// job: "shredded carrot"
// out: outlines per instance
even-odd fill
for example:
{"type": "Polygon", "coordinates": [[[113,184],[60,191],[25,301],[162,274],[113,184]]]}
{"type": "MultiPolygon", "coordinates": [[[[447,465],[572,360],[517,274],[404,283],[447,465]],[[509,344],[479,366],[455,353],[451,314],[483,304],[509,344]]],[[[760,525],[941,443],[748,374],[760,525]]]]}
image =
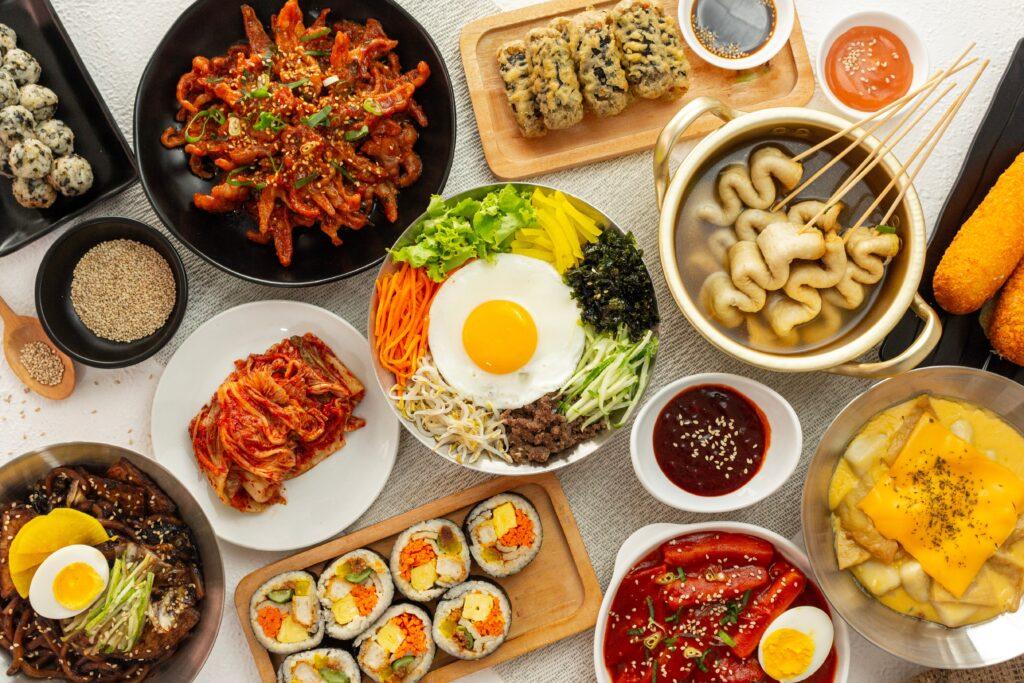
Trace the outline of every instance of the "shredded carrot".
{"type": "Polygon", "coordinates": [[[488,615],[485,619],[474,624],[477,631],[481,636],[496,636],[501,635],[504,631],[505,622],[497,599],[493,599],[491,609],[488,615]]]}
{"type": "Polygon", "coordinates": [[[371,613],[377,602],[377,593],[374,584],[366,585],[355,585],[350,592],[361,616],[365,616],[371,613]]]}
{"type": "Polygon", "coordinates": [[[400,573],[403,578],[408,581],[411,577],[411,571],[414,567],[418,567],[436,559],[436,554],[432,547],[423,539],[414,539],[403,548],[400,553],[400,573]]]}
{"type": "Polygon", "coordinates": [[[408,655],[419,656],[427,651],[426,636],[423,622],[414,615],[406,613],[394,617],[391,621],[403,631],[405,638],[398,651],[394,655],[395,660],[408,655]]]}
{"type": "Polygon", "coordinates": [[[382,367],[394,374],[396,383],[400,387],[405,387],[409,379],[416,371],[420,358],[425,354],[428,341],[426,331],[428,326],[430,305],[440,285],[432,280],[423,268],[414,268],[405,262],[395,273],[382,276],[376,283],[377,302],[374,319],[375,352],[382,367]]]}
{"type": "Polygon", "coordinates": [[[257,621],[266,636],[270,638],[276,638],[281,628],[283,621],[283,614],[277,609],[270,606],[266,606],[257,611],[257,621]]]}
{"type": "Polygon", "coordinates": [[[501,544],[507,547],[518,546],[527,546],[532,545],[535,539],[534,529],[532,521],[524,512],[516,507],[515,514],[517,523],[515,527],[506,532],[499,540],[501,544]]]}

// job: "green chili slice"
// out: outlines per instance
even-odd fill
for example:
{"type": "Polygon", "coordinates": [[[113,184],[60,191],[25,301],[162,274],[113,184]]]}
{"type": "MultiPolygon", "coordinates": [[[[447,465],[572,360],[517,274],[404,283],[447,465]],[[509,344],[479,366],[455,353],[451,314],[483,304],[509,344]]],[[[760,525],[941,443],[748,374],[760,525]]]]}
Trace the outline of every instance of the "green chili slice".
{"type": "Polygon", "coordinates": [[[346,131],[344,135],[345,140],[349,142],[356,142],[366,137],[369,133],[369,128],[367,125],[363,125],[360,129],[346,131]]]}
{"type": "Polygon", "coordinates": [[[411,655],[408,655],[395,660],[391,665],[392,670],[396,672],[407,668],[415,662],[415,656],[411,655]]]}
{"type": "Polygon", "coordinates": [[[367,98],[363,103],[363,109],[367,112],[375,116],[381,116],[384,112],[380,104],[375,100],[371,98],[367,98]]]}
{"type": "Polygon", "coordinates": [[[300,38],[300,42],[304,43],[309,42],[328,35],[331,31],[331,29],[327,27],[323,27],[314,31],[308,32],[300,38]]]}

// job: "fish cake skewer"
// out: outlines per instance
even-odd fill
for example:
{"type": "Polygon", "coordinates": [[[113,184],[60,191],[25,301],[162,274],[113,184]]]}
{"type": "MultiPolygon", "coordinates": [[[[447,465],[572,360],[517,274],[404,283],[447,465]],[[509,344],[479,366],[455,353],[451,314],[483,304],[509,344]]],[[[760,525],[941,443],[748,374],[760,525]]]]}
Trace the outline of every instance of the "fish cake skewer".
{"type": "Polygon", "coordinates": [[[523,136],[527,138],[542,137],[547,133],[536,98],[533,85],[533,73],[525,43],[521,40],[515,40],[500,46],[498,53],[499,72],[505,85],[506,95],[513,112],[515,120],[523,136]]]}
{"type": "Polygon", "coordinates": [[[629,103],[629,84],[622,64],[623,56],[615,37],[610,15],[605,10],[582,13],[577,19],[579,41],[575,52],[578,66],[578,73],[583,95],[587,105],[600,117],[614,116],[624,110],[629,103]]]}
{"type": "Polygon", "coordinates": [[[933,288],[936,300],[943,309],[954,314],[965,314],[977,311],[999,290],[1024,256],[1024,153],[1022,153],[1000,177],[979,206],[958,232],[944,254],[933,278],[933,288]]]}
{"type": "Polygon", "coordinates": [[[580,122],[583,117],[583,100],[569,43],[560,32],[552,28],[538,28],[530,31],[526,38],[527,51],[533,69],[534,91],[544,124],[548,129],[557,130],[568,128],[580,122]]]}

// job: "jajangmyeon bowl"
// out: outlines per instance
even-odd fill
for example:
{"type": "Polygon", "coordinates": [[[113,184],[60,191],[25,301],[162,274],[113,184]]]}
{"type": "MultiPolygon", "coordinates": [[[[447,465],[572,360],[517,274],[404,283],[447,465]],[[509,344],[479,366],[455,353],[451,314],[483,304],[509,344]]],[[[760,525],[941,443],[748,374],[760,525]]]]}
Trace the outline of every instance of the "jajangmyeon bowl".
{"type": "Polygon", "coordinates": [[[368,336],[379,383],[405,427],[425,445],[465,467],[494,474],[521,475],[561,468],[594,452],[631,417],[650,379],[657,349],[658,311],[652,281],[634,237],[588,203],[545,186],[525,184],[487,185],[444,199],[436,196],[428,210],[398,239],[381,269],[370,305],[368,336]]]}

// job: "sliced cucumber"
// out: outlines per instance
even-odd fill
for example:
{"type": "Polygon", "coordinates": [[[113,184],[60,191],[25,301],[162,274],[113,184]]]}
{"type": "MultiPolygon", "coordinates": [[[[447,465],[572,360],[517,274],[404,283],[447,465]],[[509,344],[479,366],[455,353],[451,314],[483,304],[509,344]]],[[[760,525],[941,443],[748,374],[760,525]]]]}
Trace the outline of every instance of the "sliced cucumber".
{"type": "Polygon", "coordinates": [[[351,683],[349,676],[343,672],[336,669],[326,668],[322,668],[317,672],[326,683],[351,683]]]}
{"type": "Polygon", "coordinates": [[[294,590],[288,588],[278,589],[267,592],[267,598],[275,603],[282,604],[289,602],[292,598],[294,594],[294,590]]]}

